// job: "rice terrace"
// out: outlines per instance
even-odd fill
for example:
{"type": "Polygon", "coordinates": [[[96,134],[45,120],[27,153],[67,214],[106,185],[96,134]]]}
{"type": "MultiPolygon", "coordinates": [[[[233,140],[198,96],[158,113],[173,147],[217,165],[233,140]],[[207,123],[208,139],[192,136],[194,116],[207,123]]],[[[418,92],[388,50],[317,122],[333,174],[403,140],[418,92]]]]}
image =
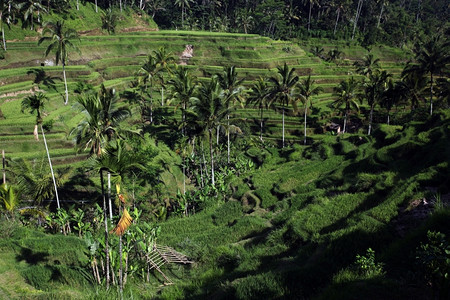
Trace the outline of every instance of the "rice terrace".
{"type": "Polygon", "coordinates": [[[2,180],[0,184],[0,299],[409,299],[450,299],[450,7],[446,0],[315,0],[303,1],[281,0],[127,0],[109,1],[52,0],[0,0],[0,149],[2,153],[2,180]]]}

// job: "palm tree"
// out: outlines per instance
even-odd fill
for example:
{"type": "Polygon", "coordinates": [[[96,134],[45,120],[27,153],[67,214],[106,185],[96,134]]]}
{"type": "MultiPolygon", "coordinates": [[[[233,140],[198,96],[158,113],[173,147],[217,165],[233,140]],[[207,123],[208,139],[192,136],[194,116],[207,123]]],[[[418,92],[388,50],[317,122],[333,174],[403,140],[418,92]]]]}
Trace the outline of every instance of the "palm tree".
{"type": "Polygon", "coordinates": [[[55,80],[62,80],[58,77],[52,76],[46,74],[45,70],[41,67],[42,68],[33,68],[27,71],[27,75],[29,75],[33,74],[35,77],[32,84],[36,84],[40,89],[40,84],[43,84],[46,88],[55,90],[56,92],[56,87],[55,80]]]}
{"type": "Polygon", "coordinates": [[[384,92],[380,102],[380,106],[386,109],[387,113],[387,125],[390,125],[390,112],[392,109],[394,105],[398,105],[400,102],[402,98],[402,94],[401,87],[399,82],[394,82],[390,79],[387,84],[387,88],[384,92]]]}
{"type": "Polygon", "coordinates": [[[399,91],[405,101],[411,103],[411,109],[414,110],[419,107],[421,102],[425,102],[425,95],[428,83],[428,78],[421,72],[414,67],[406,66],[402,73],[402,79],[399,83],[399,91]]]}
{"type": "Polygon", "coordinates": [[[18,10],[21,12],[22,20],[22,28],[24,28],[28,26],[30,26],[30,30],[34,30],[34,25],[36,24],[40,24],[41,22],[40,17],[40,13],[42,12],[46,13],[47,11],[46,10],[38,0],[27,0],[17,5],[18,10]],[[35,20],[35,16],[36,14],[36,18],[35,20]]]}
{"type": "Polygon", "coordinates": [[[190,4],[189,3],[193,1],[191,0],[175,0],[175,5],[177,5],[181,8],[182,14],[182,28],[184,28],[184,19],[185,21],[186,8],[190,8],[190,4]]]}
{"type": "Polygon", "coordinates": [[[252,15],[252,11],[248,9],[244,8],[242,8],[237,11],[236,22],[242,26],[244,30],[244,33],[247,34],[249,29],[251,29],[254,24],[254,19],[252,15]]]}
{"type": "Polygon", "coordinates": [[[377,58],[374,58],[373,54],[369,53],[362,59],[364,60],[360,61],[355,61],[353,65],[356,67],[356,72],[364,76],[370,76],[372,73],[380,68],[379,61],[381,61],[377,58]]]}
{"type": "Polygon", "coordinates": [[[55,60],[56,66],[61,60],[63,71],[63,76],[65,87],[65,100],[64,104],[67,105],[68,103],[68,91],[65,67],[67,63],[69,48],[71,48],[78,52],[79,52],[78,48],[70,41],[74,39],[79,39],[76,31],[72,29],[64,27],[64,21],[57,21],[56,23],[48,22],[45,26],[43,33],[44,35],[48,33],[51,35],[49,36],[44,36],[39,39],[38,45],[45,41],[49,41],[50,43],[47,47],[45,52],[45,56],[48,56],[49,53],[54,50],[55,52],[55,60]]]}
{"type": "MultiPolygon", "coordinates": [[[[223,96],[227,111],[230,111],[230,108],[235,105],[236,102],[241,102],[240,97],[243,90],[241,84],[245,78],[238,80],[237,72],[235,66],[225,66],[222,73],[218,74],[218,78],[220,86],[223,90],[224,95],[223,96]]],[[[230,164],[230,116],[228,112],[227,117],[227,163],[230,164]]]]}
{"type": "Polygon", "coordinates": [[[12,15],[10,7],[11,3],[11,0],[0,0],[0,29],[2,32],[2,46],[5,51],[8,49],[6,49],[5,28],[5,23],[10,29],[10,25],[12,21],[12,15]]]}
{"type": "Polygon", "coordinates": [[[421,45],[418,52],[416,52],[416,58],[418,63],[418,67],[420,71],[424,74],[429,74],[430,78],[429,82],[430,86],[430,116],[433,112],[433,95],[434,77],[438,75],[448,71],[448,65],[450,62],[449,47],[450,43],[448,42],[442,43],[440,35],[436,35],[421,45]]]}
{"type": "Polygon", "coordinates": [[[269,88],[267,80],[259,76],[259,79],[254,83],[249,92],[247,100],[249,104],[254,102],[254,106],[260,110],[260,140],[263,141],[262,135],[263,131],[263,114],[264,108],[269,108],[272,104],[269,98],[269,88]]]}
{"type": "Polygon", "coordinates": [[[307,26],[308,31],[310,31],[311,17],[312,11],[312,7],[315,5],[319,5],[319,4],[318,0],[304,0],[303,2],[307,4],[309,4],[309,8],[308,21],[308,28],[307,26]]]}
{"type": "Polygon", "coordinates": [[[27,97],[23,99],[21,105],[21,109],[22,113],[26,110],[27,110],[32,114],[36,113],[36,121],[34,129],[33,134],[36,140],[39,140],[38,135],[38,126],[42,124],[43,120],[41,114],[42,111],[45,107],[45,102],[49,100],[47,96],[44,94],[40,92],[39,92],[35,94],[27,97]]]}
{"type": "Polygon", "coordinates": [[[150,97],[150,123],[153,123],[153,104],[152,89],[155,82],[158,78],[158,74],[161,68],[159,67],[155,57],[153,55],[149,55],[147,59],[138,71],[138,76],[141,77],[141,81],[144,86],[144,90],[147,92],[150,97]]]}
{"type": "Polygon", "coordinates": [[[349,79],[341,81],[339,85],[334,88],[334,94],[337,98],[333,103],[334,107],[338,108],[344,105],[344,118],[343,133],[347,132],[346,131],[347,118],[351,109],[359,111],[359,106],[356,100],[357,96],[358,84],[356,80],[352,77],[349,79]]]}
{"type": "MultiPolygon", "coordinates": [[[[165,48],[166,47],[159,47],[157,51],[153,51],[153,54],[155,58],[156,63],[159,68],[158,72],[161,73],[166,72],[171,75],[173,74],[173,67],[175,64],[175,59],[172,54],[171,52],[167,52],[165,48]]],[[[164,103],[164,74],[160,74],[159,79],[160,79],[161,87],[161,104],[163,107],[164,103]]]]}
{"type": "Polygon", "coordinates": [[[118,102],[119,98],[113,89],[106,89],[103,84],[98,94],[88,93],[77,99],[77,103],[85,117],[71,132],[70,135],[74,135],[76,144],[81,149],[85,149],[90,148],[90,154],[100,156],[107,142],[119,136],[120,131],[119,123],[131,115],[129,108],[125,107],[118,107],[118,102]]]}
{"type": "Polygon", "coordinates": [[[92,167],[102,173],[103,169],[104,170],[111,174],[112,180],[115,184],[120,207],[119,210],[122,215],[117,225],[112,231],[119,236],[119,259],[120,263],[119,280],[119,286],[122,293],[123,290],[123,267],[122,263],[123,261],[122,257],[123,253],[122,248],[122,236],[124,232],[128,227],[132,220],[125,206],[127,198],[121,187],[121,185],[127,175],[134,170],[144,170],[144,166],[138,161],[140,158],[135,156],[131,148],[129,148],[123,140],[117,140],[113,143],[111,143],[105,148],[105,152],[91,161],[92,167]]]}
{"type": "Polygon", "coordinates": [[[285,123],[284,118],[285,112],[285,108],[291,103],[295,96],[294,93],[299,77],[295,73],[295,68],[289,68],[285,62],[283,67],[279,66],[278,69],[277,75],[269,78],[269,81],[273,84],[270,92],[270,96],[277,101],[281,103],[282,107],[282,143],[283,149],[285,144],[285,123]]]}
{"type": "Polygon", "coordinates": [[[370,109],[369,120],[368,135],[372,134],[371,133],[373,116],[374,107],[382,101],[385,92],[388,88],[388,84],[389,78],[393,75],[388,73],[384,70],[380,72],[380,71],[376,70],[376,71],[370,74],[368,78],[363,84],[366,99],[369,105],[370,109]]]}
{"type": "Polygon", "coordinates": [[[193,104],[192,108],[203,128],[208,133],[210,152],[212,185],[215,185],[214,167],[213,140],[213,131],[216,126],[221,124],[222,119],[226,116],[228,112],[222,98],[223,98],[223,92],[218,81],[217,77],[213,77],[208,83],[203,83],[199,86],[197,97],[193,99],[193,104]]]}
{"type": "Polygon", "coordinates": [[[37,141],[38,139],[38,125],[40,125],[46,151],[48,158],[50,168],[54,186],[58,210],[60,207],[59,198],[57,189],[57,185],[53,169],[49,152],[42,124],[41,110],[45,107],[45,101],[48,101],[48,97],[44,94],[39,92],[39,93],[29,96],[23,99],[21,104],[21,108],[22,114],[26,109],[32,114],[36,113],[36,122],[35,127],[33,133],[37,141]]]}
{"type": "Polygon", "coordinates": [[[306,134],[307,116],[308,102],[310,102],[310,106],[312,109],[312,101],[311,97],[315,95],[317,95],[324,90],[320,87],[315,87],[315,80],[311,79],[311,75],[309,75],[306,79],[302,80],[299,85],[299,96],[303,103],[305,108],[304,109],[304,143],[306,146],[306,134]]]}

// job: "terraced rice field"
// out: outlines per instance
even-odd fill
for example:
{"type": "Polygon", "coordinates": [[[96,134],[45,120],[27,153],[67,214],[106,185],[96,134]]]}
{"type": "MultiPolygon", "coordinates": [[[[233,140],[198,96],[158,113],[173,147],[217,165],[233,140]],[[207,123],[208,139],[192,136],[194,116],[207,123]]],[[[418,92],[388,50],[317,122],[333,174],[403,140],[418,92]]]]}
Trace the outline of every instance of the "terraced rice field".
{"type": "MultiPolygon", "coordinates": [[[[64,165],[85,159],[85,155],[76,154],[73,142],[69,136],[70,131],[83,118],[78,111],[70,105],[76,103],[76,96],[73,92],[77,82],[82,81],[97,86],[104,82],[106,87],[114,87],[119,90],[127,88],[134,75],[148,54],[162,46],[178,57],[188,44],[194,46],[194,57],[188,61],[188,67],[201,81],[206,80],[213,74],[221,71],[224,65],[235,65],[239,75],[245,78],[244,84],[249,86],[258,76],[269,76],[276,73],[276,67],[285,63],[296,68],[298,74],[303,78],[310,74],[325,91],[313,99],[314,105],[320,109],[321,115],[333,113],[327,105],[332,101],[332,89],[342,80],[350,76],[357,76],[352,65],[354,60],[362,58],[367,51],[361,47],[344,43],[332,43],[328,41],[313,40],[299,43],[273,40],[256,35],[177,31],[153,31],[132,33],[110,36],[83,36],[78,47],[82,54],[72,53],[66,69],[70,95],[69,105],[63,106],[64,85],[62,81],[62,71],[60,66],[53,66],[54,56],[43,57],[46,45],[38,46],[36,41],[9,42],[4,61],[0,59],[0,108],[4,116],[0,120],[0,144],[8,156],[34,159],[43,157],[45,152],[42,140],[35,141],[32,134],[35,118],[26,112],[21,114],[20,104],[23,98],[39,89],[33,82],[36,76],[26,73],[33,69],[42,68],[48,76],[55,77],[56,91],[45,92],[50,99],[44,113],[44,123],[53,119],[53,128],[46,134],[50,149],[50,153],[56,164],[64,165]],[[341,59],[335,63],[325,61],[312,55],[309,50],[313,44],[322,46],[326,51],[337,48],[343,52],[341,59]]],[[[380,58],[382,67],[398,77],[407,58],[407,54],[396,49],[385,47],[375,47],[372,51],[376,57],[380,58]]],[[[276,140],[281,139],[281,114],[272,110],[263,112],[266,119],[264,138],[276,140]]],[[[302,140],[303,119],[290,109],[286,116],[286,138],[291,141],[302,140]]],[[[256,109],[249,107],[236,110],[235,116],[246,121],[257,133],[259,114],[256,109]]],[[[154,91],[155,103],[161,103],[161,93],[154,91]]]]}

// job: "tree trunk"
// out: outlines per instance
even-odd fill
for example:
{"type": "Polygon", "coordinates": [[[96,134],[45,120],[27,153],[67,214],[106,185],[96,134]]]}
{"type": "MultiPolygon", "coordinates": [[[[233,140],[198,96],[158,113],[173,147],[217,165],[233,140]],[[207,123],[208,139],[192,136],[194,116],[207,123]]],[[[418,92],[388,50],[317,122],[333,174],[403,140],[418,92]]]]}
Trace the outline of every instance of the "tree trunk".
{"type": "Polygon", "coordinates": [[[354,38],[355,32],[357,24],[360,14],[362,8],[363,0],[359,0],[358,3],[358,5],[355,17],[353,30],[352,37],[352,41],[354,38]]]}
{"type": "Polygon", "coordinates": [[[345,133],[346,131],[347,116],[347,110],[345,113],[344,120],[344,124],[342,133],[345,133]]]}
{"type": "Polygon", "coordinates": [[[228,113],[227,116],[227,128],[228,126],[227,131],[227,160],[228,166],[230,163],[230,123],[229,121],[230,117],[228,113]]]}
{"type": "Polygon", "coordinates": [[[306,145],[306,138],[307,122],[307,103],[305,103],[304,119],[304,145],[306,145]]]}
{"type": "Polygon", "coordinates": [[[390,115],[388,110],[387,117],[387,125],[390,125],[390,115]]]}
{"type": "Polygon", "coordinates": [[[2,150],[2,158],[3,174],[3,184],[6,184],[6,165],[5,156],[5,152],[6,151],[2,150]]]}
{"type": "Polygon", "coordinates": [[[98,13],[98,7],[97,0],[95,0],[95,12],[98,13]]]}
{"type": "Polygon", "coordinates": [[[79,10],[79,0],[77,0],[76,5],[77,10],[79,10]]]}
{"type": "Polygon", "coordinates": [[[219,137],[220,129],[220,125],[217,125],[216,134],[216,144],[218,147],[219,143],[219,137]]]}
{"type": "Polygon", "coordinates": [[[430,116],[432,115],[433,111],[433,74],[434,73],[430,72],[430,116]]]}
{"type": "Polygon", "coordinates": [[[335,36],[337,29],[339,19],[340,15],[340,8],[338,8],[337,11],[337,16],[334,29],[333,35],[335,36]]]}
{"type": "MultiPolygon", "coordinates": [[[[5,29],[3,25],[2,28],[2,35],[3,49],[6,51],[7,50],[6,45],[5,33],[5,29]]],[[[0,19],[0,23],[2,22],[0,19]]]]}
{"type": "Polygon", "coordinates": [[[112,208],[111,191],[111,174],[108,170],[107,175],[107,182],[108,186],[107,195],[109,207],[109,212],[111,223],[113,218],[112,208]]]}
{"type": "Polygon", "coordinates": [[[165,88],[161,87],[161,106],[165,105],[164,104],[164,89],[165,88]]]}
{"type": "Polygon", "coordinates": [[[106,198],[105,194],[104,185],[103,174],[103,170],[100,170],[101,187],[102,191],[103,203],[104,223],[105,227],[105,246],[106,266],[106,288],[109,289],[110,281],[110,270],[109,272],[110,262],[109,253],[108,238],[109,234],[108,229],[107,218],[108,220],[107,213],[106,198]]]}
{"type": "Polygon", "coordinates": [[[38,126],[36,123],[33,131],[33,134],[36,141],[39,141],[38,134],[38,126]]]}
{"type": "Polygon", "coordinates": [[[372,104],[370,110],[369,121],[368,134],[370,137],[371,133],[372,124],[373,116],[373,110],[374,108],[372,104]]]}
{"type": "Polygon", "coordinates": [[[378,18],[377,28],[379,28],[381,20],[382,15],[384,8],[384,3],[382,3],[382,5],[379,17],[378,18]]]}
{"type": "Polygon", "coordinates": [[[284,117],[285,113],[284,105],[283,104],[282,113],[282,145],[283,149],[285,145],[285,115],[284,117]]]}
{"type": "Polygon", "coordinates": [[[263,141],[262,135],[263,133],[263,107],[260,107],[260,140],[263,141]]]}
{"type": "Polygon", "coordinates": [[[64,104],[67,105],[68,103],[68,91],[66,75],[65,68],[65,62],[64,59],[62,63],[63,69],[63,76],[65,87],[65,100],[64,104]]]}
{"type": "Polygon", "coordinates": [[[123,292],[123,246],[122,235],[119,235],[119,285],[121,298],[122,298],[123,292]]]}
{"type": "Polygon", "coordinates": [[[312,8],[312,1],[310,0],[309,3],[310,3],[309,10],[308,25],[308,31],[310,31],[311,16],[312,8]]]}
{"type": "Polygon", "coordinates": [[[209,138],[210,150],[211,168],[211,181],[213,186],[215,186],[214,166],[214,157],[213,153],[212,138],[212,132],[210,128],[209,131],[209,138]]]}
{"type": "Polygon", "coordinates": [[[60,204],[59,199],[56,182],[52,165],[48,148],[42,124],[41,125],[41,129],[45,147],[46,149],[47,154],[50,168],[53,182],[54,186],[56,199],[57,203],[57,208],[60,209],[60,204]]]}

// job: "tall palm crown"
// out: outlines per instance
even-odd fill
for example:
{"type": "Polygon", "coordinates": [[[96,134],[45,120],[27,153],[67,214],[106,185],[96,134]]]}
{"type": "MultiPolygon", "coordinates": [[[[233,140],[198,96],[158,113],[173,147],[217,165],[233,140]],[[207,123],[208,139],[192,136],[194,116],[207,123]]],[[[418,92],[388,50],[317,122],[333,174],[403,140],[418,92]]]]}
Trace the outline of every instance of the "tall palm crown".
{"type": "Polygon", "coordinates": [[[47,96],[44,94],[40,92],[37,93],[29,96],[23,99],[21,103],[21,110],[23,113],[26,109],[27,110],[32,114],[36,113],[36,121],[33,133],[36,140],[38,140],[38,125],[42,124],[42,118],[41,113],[45,106],[45,101],[49,100],[47,96]]]}
{"type": "Polygon", "coordinates": [[[272,85],[269,95],[276,101],[280,102],[282,106],[283,122],[283,133],[282,142],[284,148],[284,121],[285,107],[291,103],[295,97],[295,88],[299,78],[295,73],[295,68],[289,68],[285,62],[284,66],[279,66],[277,69],[277,75],[269,78],[269,81],[272,85]]]}
{"type": "Polygon", "coordinates": [[[377,58],[374,58],[373,54],[369,53],[362,59],[364,60],[360,61],[356,61],[354,64],[357,73],[362,75],[367,76],[371,75],[374,71],[380,68],[379,61],[381,61],[377,58]]]}
{"type": "Polygon", "coordinates": [[[358,94],[358,84],[356,80],[352,77],[349,79],[341,81],[339,85],[334,88],[334,95],[338,98],[332,104],[337,108],[344,106],[344,123],[343,132],[345,133],[346,129],[347,117],[350,110],[355,110],[359,111],[359,106],[356,101],[358,94]]]}
{"type": "Polygon", "coordinates": [[[69,48],[71,48],[77,52],[80,50],[73,44],[71,40],[75,39],[79,39],[76,31],[69,28],[65,28],[64,21],[57,21],[56,23],[52,22],[46,23],[43,33],[44,36],[39,39],[38,44],[48,41],[50,42],[45,51],[45,56],[47,56],[51,51],[55,51],[55,62],[57,66],[61,61],[63,68],[63,74],[65,86],[65,104],[68,105],[68,92],[66,76],[65,71],[65,67],[67,63],[69,48]],[[45,36],[46,34],[50,34],[50,36],[45,36]]]}
{"type": "Polygon", "coordinates": [[[130,110],[126,107],[119,107],[118,104],[119,98],[113,89],[106,89],[103,84],[98,94],[88,94],[83,97],[79,97],[77,100],[82,112],[85,114],[85,118],[77,127],[72,130],[71,135],[75,135],[76,144],[85,148],[90,148],[90,153],[99,156],[107,142],[118,136],[119,127],[119,123],[131,115],[130,110]]]}
{"type": "Polygon", "coordinates": [[[190,72],[184,67],[179,67],[175,72],[175,76],[167,82],[170,86],[170,97],[178,102],[176,108],[181,107],[182,113],[182,135],[186,134],[185,130],[186,122],[186,110],[190,101],[192,100],[195,95],[197,87],[196,78],[190,74],[190,72]]]}

